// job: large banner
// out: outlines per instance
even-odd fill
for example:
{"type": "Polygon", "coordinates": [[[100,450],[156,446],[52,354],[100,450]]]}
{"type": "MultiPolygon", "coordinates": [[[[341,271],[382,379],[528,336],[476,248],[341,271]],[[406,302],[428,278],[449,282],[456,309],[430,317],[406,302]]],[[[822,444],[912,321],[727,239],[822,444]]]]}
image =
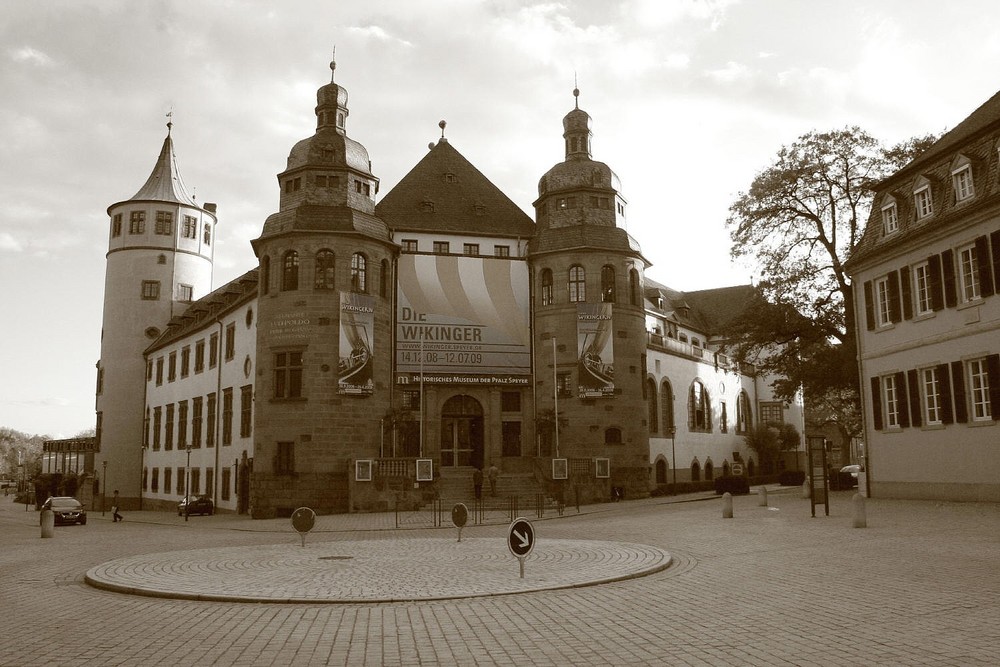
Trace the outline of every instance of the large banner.
{"type": "Polygon", "coordinates": [[[349,292],[340,292],[340,322],[338,388],[339,393],[348,394],[371,394],[374,388],[373,375],[373,341],[375,297],[349,292]]]}
{"type": "Polygon", "coordinates": [[[478,384],[527,384],[530,371],[529,282],[526,262],[518,259],[441,255],[402,254],[398,261],[398,288],[396,360],[397,384],[418,383],[422,373],[425,382],[478,384]]]}
{"type": "Polygon", "coordinates": [[[612,304],[607,303],[599,304],[578,304],[578,393],[579,397],[593,397],[612,396],[614,392],[614,356],[612,330],[612,304]]]}

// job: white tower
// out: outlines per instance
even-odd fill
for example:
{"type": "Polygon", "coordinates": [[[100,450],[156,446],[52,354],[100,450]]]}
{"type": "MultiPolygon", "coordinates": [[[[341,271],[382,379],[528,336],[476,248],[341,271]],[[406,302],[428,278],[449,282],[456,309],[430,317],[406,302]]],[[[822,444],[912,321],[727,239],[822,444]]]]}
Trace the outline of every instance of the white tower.
{"type": "Polygon", "coordinates": [[[109,500],[114,489],[120,490],[120,505],[126,509],[139,507],[144,436],[144,394],[147,366],[142,352],[162,333],[171,317],[185,310],[189,303],[211,292],[216,219],[216,204],[198,204],[185,188],[177,168],[170,131],[173,123],[167,123],[168,131],[157,161],[147,181],[133,197],[109,206],[110,221],[102,334],[96,398],[98,451],[95,457],[95,471],[109,500]]]}

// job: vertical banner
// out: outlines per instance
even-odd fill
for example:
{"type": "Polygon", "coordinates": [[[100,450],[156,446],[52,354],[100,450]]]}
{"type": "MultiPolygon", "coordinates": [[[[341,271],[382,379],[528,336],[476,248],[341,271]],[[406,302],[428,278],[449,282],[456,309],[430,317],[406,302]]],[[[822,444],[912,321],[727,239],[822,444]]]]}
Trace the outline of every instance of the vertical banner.
{"type": "Polygon", "coordinates": [[[373,341],[375,297],[349,292],[340,292],[340,333],[339,344],[338,393],[370,395],[373,391],[373,341]]]}
{"type": "Polygon", "coordinates": [[[612,330],[612,304],[608,303],[598,304],[578,304],[578,393],[579,397],[593,397],[612,396],[614,392],[614,356],[612,330]]]}

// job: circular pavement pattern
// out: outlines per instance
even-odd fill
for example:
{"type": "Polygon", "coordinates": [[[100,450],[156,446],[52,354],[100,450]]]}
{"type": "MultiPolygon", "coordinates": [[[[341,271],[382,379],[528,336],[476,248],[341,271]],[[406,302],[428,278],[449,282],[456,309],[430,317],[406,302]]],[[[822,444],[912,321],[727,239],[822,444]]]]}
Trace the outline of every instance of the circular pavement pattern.
{"type": "Polygon", "coordinates": [[[503,538],[430,539],[407,539],[345,541],[189,550],[140,555],[108,561],[87,571],[85,579],[91,586],[123,593],[172,598],[223,601],[311,603],[341,603],[427,600],[502,595],[591,585],[638,577],[663,570],[671,565],[671,554],[652,546],[605,541],[542,539],[525,561],[524,579],[519,577],[519,566],[503,538]]]}

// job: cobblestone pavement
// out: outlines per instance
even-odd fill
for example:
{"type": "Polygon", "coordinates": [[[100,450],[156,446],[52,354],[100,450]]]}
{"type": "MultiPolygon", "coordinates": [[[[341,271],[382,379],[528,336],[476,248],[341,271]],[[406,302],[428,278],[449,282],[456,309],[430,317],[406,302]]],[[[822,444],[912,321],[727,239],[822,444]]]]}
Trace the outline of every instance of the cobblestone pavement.
{"type": "MultiPolygon", "coordinates": [[[[760,506],[755,495],[734,498],[734,519],[723,519],[719,499],[680,503],[651,499],[595,506],[534,522],[539,551],[545,541],[576,540],[651,547],[672,556],[670,567],[648,575],[583,587],[425,601],[318,603],[254,603],[158,598],[97,589],[84,583],[85,572],[120,559],[158,560],[165,552],[245,550],[247,559],[260,559],[268,550],[302,548],[287,520],[257,521],[233,516],[191,517],[189,523],[167,513],[132,512],[119,524],[94,511],[87,526],[58,527],[52,540],[39,538],[38,514],[0,498],[0,666],[165,665],[996,665],[1000,628],[1000,505],[876,500],[868,502],[868,528],[853,528],[851,493],[831,493],[830,516],[810,517],[809,503],[794,490],[770,494],[770,506],[760,506]]],[[[308,537],[307,550],[357,546],[410,551],[413,557],[368,577],[405,578],[429,568],[441,555],[424,545],[455,540],[455,528],[396,530],[392,514],[318,517],[316,533],[308,537]]],[[[465,528],[462,543],[503,542],[506,523],[465,528]]],[[[482,558],[446,566],[475,580],[482,558]]],[[[516,560],[501,550],[512,577],[517,578],[516,560]]],[[[526,562],[526,577],[532,576],[532,555],[526,562]]]]}

